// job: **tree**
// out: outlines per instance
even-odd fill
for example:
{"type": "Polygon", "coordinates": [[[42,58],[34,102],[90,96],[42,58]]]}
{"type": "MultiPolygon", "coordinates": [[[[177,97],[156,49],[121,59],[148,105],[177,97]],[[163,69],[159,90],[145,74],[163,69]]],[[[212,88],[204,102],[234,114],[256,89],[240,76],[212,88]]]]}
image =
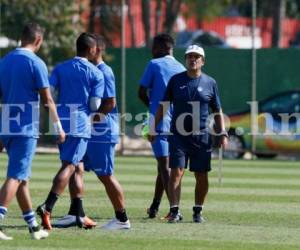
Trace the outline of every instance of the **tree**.
{"type": "Polygon", "coordinates": [[[169,34],[172,32],[174,24],[177,18],[182,2],[181,0],[170,0],[172,1],[167,1],[166,14],[166,18],[164,24],[164,32],[168,33],[169,34]]]}
{"type": "Polygon", "coordinates": [[[45,30],[44,41],[40,53],[44,60],[50,65],[58,60],[62,60],[67,56],[73,56],[75,49],[75,41],[78,35],[81,31],[81,26],[80,17],[81,7],[79,3],[73,0],[56,1],[56,0],[39,1],[31,0],[1,0],[1,34],[18,42],[23,26],[28,22],[38,22],[45,30]],[[64,55],[59,56],[60,52],[64,55]]]}
{"type": "Polygon", "coordinates": [[[90,0],[90,10],[89,31],[101,34],[106,40],[108,46],[112,46],[114,40],[120,38],[121,28],[121,10],[122,12],[121,4],[121,0],[90,0]]]}
{"type": "Polygon", "coordinates": [[[148,0],[142,0],[142,19],[144,28],[145,36],[145,42],[147,47],[149,47],[151,42],[151,37],[150,33],[151,29],[150,24],[150,1],[148,0]]]}
{"type": "Polygon", "coordinates": [[[284,0],[275,0],[273,4],[273,9],[274,9],[272,17],[273,19],[272,38],[272,47],[280,47],[280,43],[282,34],[282,22],[285,16],[286,10],[286,1],[284,0]]]}
{"type": "Polygon", "coordinates": [[[135,28],[135,24],[132,12],[132,7],[131,2],[130,0],[126,0],[126,2],[128,9],[128,18],[130,26],[131,32],[131,43],[132,47],[136,47],[136,39],[135,28]]]}
{"type": "Polygon", "coordinates": [[[245,0],[199,0],[195,1],[191,0],[186,0],[185,2],[188,7],[189,12],[185,14],[188,15],[195,15],[196,17],[199,21],[207,20],[211,20],[218,16],[225,15],[223,14],[227,11],[225,10],[234,3],[238,4],[242,2],[245,2],[245,0]]]}
{"type": "Polygon", "coordinates": [[[145,42],[147,47],[149,47],[151,42],[151,27],[150,18],[152,13],[151,12],[151,3],[155,3],[156,6],[154,16],[155,16],[154,29],[155,35],[159,32],[164,32],[169,34],[172,32],[174,24],[179,13],[182,2],[182,0],[164,0],[166,1],[160,0],[151,1],[149,0],[142,0],[142,19],[144,28],[145,36],[145,42]],[[163,24],[162,30],[159,29],[159,25],[161,21],[163,24]],[[164,10],[166,14],[162,15],[162,14],[162,10],[164,10]],[[162,8],[162,5],[165,5],[165,8],[162,8]],[[163,18],[164,16],[164,20],[160,20],[163,18]]]}

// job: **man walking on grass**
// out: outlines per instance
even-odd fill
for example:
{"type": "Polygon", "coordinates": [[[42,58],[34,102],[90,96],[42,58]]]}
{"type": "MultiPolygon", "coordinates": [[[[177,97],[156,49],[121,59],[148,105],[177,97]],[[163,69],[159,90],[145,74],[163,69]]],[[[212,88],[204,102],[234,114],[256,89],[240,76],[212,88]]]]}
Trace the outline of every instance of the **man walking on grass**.
{"type": "MultiPolygon", "coordinates": [[[[153,59],[148,64],[140,81],[140,85],[138,93],[139,97],[149,110],[150,115],[150,119],[154,117],[159,104],[163,97],[169,80],[172,76],[185,70],[184,66],[173,57],[173,52],[174,40],[169,34],[160,34],[153,38],[152,51],[153,59]]],[[[168,166],[169,162],[169,150],[168,135],[170,127],[171,110],[168,110],[163,120],[156,128],[157,136],[155,142],[151,144],[153,152],[157,162],[157,173],[155,185],[154,197],[151,205],[147,210],[148,218],[155,218],[158,212],[162,196],[165,191],[168,198],[168,188],[169,175],[170,175],[168,166]]]]}
{"type": "MultiPolygon", "coordinates": [[[[224,119],[217,87],[216,81],[201,70],[205,62],[205,54],[203,49],[196,45],[191,45],[186,49],[185,56],[187,71],[175,75],[170,79],[163,101],[167,104],[173,104],[173,113],[171,123],[171,131],[172,135],[169,136],[170,158],[170,165],[171,173],[168,187],[170,202],[170,215],[168,220],[170,223],[182,221],[182,216],[179,212],[179,208],[181,191],[181,182],[185,169],[189,165],[190,171],[194,172],[196,182],[194,199],[195,203],[193,210],[193,222],[198,223],[203,222],[202,212],[204,203],[208,190],[208,173],[211,169],[211,140],[208,127],[207,127],[210,111],[213,113],[216,130],[220,137],[220,145],[227,146],[227,134],[225,130],[224,119]]],[[[151,134],[155,135],[155,129],[164,115],[162,103],[159,107],[155,117],[155,122],[151,129],[151,134]]],[[[151,136],[150,139],[155,142],[156,138],[151,136]]]]}
{"type": "MultiPolygon", "coordinates": [[[[91,63],[87,60],[94,58],[96,51],[96,39],[94,35],[89,33],[82,33],[78,38],[76,42],[77,56],[58,65],[54,69],[50,78],[50,83],[52,87],[58,91],[58,112],[61,119],[63,127],[68,135],[65,142],[59,148],[62,165],[53,180],[53,184],[49,193],[44,203],[37,207],[37,212],[42,220],[42,224],[45,229],[51,230],[52,228],[50,217],[55,204],[60,195],[68,184],[73,174],[78,171],[82,171],[83,165],[82,160],[86,152],[88,140],[91,135],[90,115],[92,103],[95,97],[100,100],[103,96],[104,84],[104,78],[102,73],[91,63]]],[[[74,198],[79,212],[80,210],[80,223],[83,228],[90,228],[96,226],[96,223],[86,216],[83,209],[82,200],[83,193],[78,191],[78,196],[74,198]]]]}
{"type": "MultiPolygon", "coordinates": [[[[40,26],[34,23],[29,23],[24,27],[21,38],[21,47],[16,49],[5,56],[1,62],[0,67],[0,93],[2,101],[1,128],[1,139],[7,152],[8,156],[7,176],[5,181],[0,190],[0,223],[4,218],[12,199],[16,196],[17,200],[29,229],[32,239],[38,240],[48,237],[48,232],[40,229],[36,220],[35,214],[32,210],[32,206],[29,188],[29,181],[31,174],[31,167],[32,159],[34,155],[39,134],[39,95],[43,104],[48,107],[51,119],[58,137],[58,143],[63,143],[65,139],[65,134],[63,130],[57,114],[55,104],[51,96],[48,79],[48,72],[45,63],[35,54],[39,49],[43,41],[43,32],[40,26]]],[[[0,228],[0,240],[10,240],[12,237],[7,236],[0,228]]]]}
{"type": "MultiPolygon", "coordinates": [[[[105,187],[106,192],[113,206],[116,216],[101,228],[109,230],[128,229],[131,227],[125,208],[125,197],[122,187],[114,175],[114,166],[115,146],[119,140],[119,135],[118,112],[116,104],[116,97],[115,78],[112,70],[103,60],[106,46],[103,37],[96,35],[97,47],[97,51],[92,61],[103,74],[104,76],[104,93],[100,105],[100,101],[94,103],[94,108],[100,115],[96,114],[94,117],[93,129],[91,138],[88,143],[87,152],[84,158],[84,167],[86,171],[92,170],[105,187]]],[[[53,223],[54,226],[64,228],[76,225],[76,217],[80,212],[76,206],[74,200],[78,196],[78,192],[83,193],[83,172],[76,172],[72,178],[72,182],[69,186],[70,194],[72,200],[68,214],[57,221],[53,223]]]]}

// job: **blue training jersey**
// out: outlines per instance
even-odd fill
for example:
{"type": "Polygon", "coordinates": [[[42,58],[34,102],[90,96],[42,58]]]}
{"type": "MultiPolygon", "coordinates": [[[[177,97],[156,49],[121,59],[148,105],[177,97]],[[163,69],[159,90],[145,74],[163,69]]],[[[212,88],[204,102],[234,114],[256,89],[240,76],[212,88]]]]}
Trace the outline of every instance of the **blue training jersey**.
{"type": "MultiPolygon", "coordinates": [[[[155,116],[156,111],[158,107],[164,96],[167,85],[170,78],[174,75],[181,72],[185,71],[185,67],[173,57],[169,55],[159,58],[153,59],[149,62],[140,81],[140,85],[150,90],[149,96],[150,102],[149,112],[153,116],[155,116]]],[[[156,128],[157,132],[169,132],[170,127],[171,115],[172,110],[170,108],[165,116],[163,120],[156,128]]]]}
{"type": "Polygon", "coordinates": [[[18,48],[7,54],[1,61],[0,66],[0,93],[2,101],[2,111],[0,120],[1,134],[3,136],[21,136],[38,138],[39,134],[39,89],[49,87],[48,74],[47,68],[44,62],[30,50],[25,48],[18,48]]]}
{"type": "MultiPolygon", "coordinates": [[[[117,106],[103,118],[101,120],[99,123],[95,123],[93,128],[91,141],[101,142],[106,143],[118,143],[119,139],[119,130],[118,111],[117,106]]],[[[104,74],[104,88],[103,99],[110,98],[116,98],[116,94],[115,79],[114,74],[110,66],[103,62],[96,67],[104,74]]]]}
{"type": "Polygon", "coordinates": [[[173,105],[173,113],[171,125],[171,133],[183,135],[182,131],[187,133],[199,131],[207,129],[207,120],[211,109],[214,112],[219,112],[221,108],[221,105],[216,82],[213,78],[203,73],[197,78],[190,78],[186,71],[175,75],[170,79],[163,101],[170,101],[173,105]],[[180,118],[181,118],[184,113],[185,116],[180,125],[180,118]],[[191,130],[196,129],[196,131],[191,130]]]}
{"type": "Polygon", "coordinates": [[[102,73],[91,63],[86,58],[76,57],[60,64],[54,68],[50,78],[50,83],[58,92],[57,109],[63,128],[68,135],[75,137],[90,138],[91,134],[91,127],[89,102],[91,97],[95,97],[102,98],[104,89],[104,78],[102,73]]]}

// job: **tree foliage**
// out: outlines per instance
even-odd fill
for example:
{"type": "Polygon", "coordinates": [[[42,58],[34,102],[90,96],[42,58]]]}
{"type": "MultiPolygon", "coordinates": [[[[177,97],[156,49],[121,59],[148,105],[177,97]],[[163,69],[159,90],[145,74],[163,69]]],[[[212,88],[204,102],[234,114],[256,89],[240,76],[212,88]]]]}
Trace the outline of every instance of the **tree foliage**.
{"type": "Polygon", "coordinates": [[[9,38],[18,41],[23,27],[27,22],[38,22],[45,30],[44,42],[40,52],[41,56],[50,64],[58,60],[59,54],[60,53],[64,54],[64,56],[71,56],[75,51],[75,41],[79,33],[83,32],[82,31],[80,17],[81,7],[79,1],[69,0],[60,1],[52,0],[43,1],[31,0],[1,0],[1,34],[9,38]]]}
{"type": "Polygon", "coordinates": [[[90,0],[90,10],[89,31],[92,32],[99,33],[104,37],[106,41],[108,46],[112,46],[114,39],[119,38],[121,33],[121,15],[122,11],[121,4],[121,0],[90,0]]]}

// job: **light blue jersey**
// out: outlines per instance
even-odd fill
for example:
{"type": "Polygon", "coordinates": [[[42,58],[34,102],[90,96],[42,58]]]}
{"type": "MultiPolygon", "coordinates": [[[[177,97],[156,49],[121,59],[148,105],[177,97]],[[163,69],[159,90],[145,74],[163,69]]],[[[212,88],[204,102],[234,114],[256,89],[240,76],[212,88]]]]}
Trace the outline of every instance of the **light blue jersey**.
{"type": "MultiPolygon", "coordinates": [[[[149,96],[150,100],[150,104],[149,111],[151,115],[155,116],[156,111],[162,99],[163,99],[168,82],[172,76],[178,73],[182,72],[186,70],[184,66],[173,57],[169,55],[163,57],[151,60],[148,64],[140,81],[140,85],[150,90],[149,96]]],[[[171,111],[169,110],[164,117],[163,121],[157,126],[157,132],[169,132],[170,127],[171,115],[171,111]]]]}
{"type": "Polygon", "coordinates": [[[91,132],[90,113],[89,102],[91,97],[95,97],[102,98],[104,89],[104,78],[102,73],[91,63],[86,58],[76,57],[62,63],[55,67],[50,78],[50,83],[54,88],[58,90],[57,110],[64,130],[67,134],[73,137],[90,138],[91,132]]]}
{"type": "Polygon", "coordinates": [[[38,138],[39,134],[39,89],[49,87],[48,74],[47,68],[44,62],[30,50],[25,48],[18,48],[8,54],[1,60],[0,67],[0,93],[2,101],[2,111],[0,120],[1,134],[3,136],[21,136],[38,138]]]}
{"type": "MultiPolygon", "coordinates": [[[[91,141],[103,142],[108,143],[118,143],[119,139],[119,129],[118,112],[117,106],[103,118],[100,123],[94,123],[94,128],[91,141]]],[[[110,98],[116,98],[115,77],[111,67],[103,62],[96,66],[104,75],[104,88],[103,99],[110,98]]]]}

